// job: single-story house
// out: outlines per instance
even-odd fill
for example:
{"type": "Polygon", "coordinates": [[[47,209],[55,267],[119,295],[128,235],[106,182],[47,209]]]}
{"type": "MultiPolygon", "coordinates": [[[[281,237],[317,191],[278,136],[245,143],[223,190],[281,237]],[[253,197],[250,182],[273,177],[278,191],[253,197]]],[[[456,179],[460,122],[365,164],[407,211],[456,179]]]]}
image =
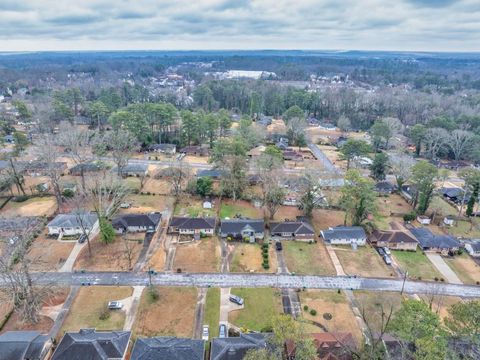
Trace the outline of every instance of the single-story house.
{"type": "Polygon", "coordinates": [[[437,252],[446,253],[456,251],[460,248],[460,242],[452,236],[435,234],[428,229],[424,227],[416,228],[410,230],[413,235],[418,241],[420,246],[423,251],[433,251],[437,252]]]}
{"type": "Polygon", "coordinates": [[[333,131],[337,130],[336,129],[336,126],[334,124],[322,121],[318,125],[318,127],[324,130],[333,131]]]}
{"type": "Polygon", "coordinates": [[[393,184],[387,181],[380,181],[375,184],[375,191],[379,193],[380,194],[391,194],[396,188],[393,184]]]}
{"type": "Polygon", "coordinates": [[[170,221],[168,228],[168,233],[174,233],[182,235],[204,234],[209,236],[214,235],[215,231],[216,223],[216,218],[202,217],[197,218],[189,217],[173,217],[170,221]]]}
{"type": "Polygon", "coordinates": [[[0,235],[6,236],[10,236],[23,231],[28,228],[33,229],[39,228],[42,222],[41,222],[39,217],[30,216],[26,216],[6,217],[0,216],[0,235]]]}
{"type": "Polygon", "coordinates": [[[162,214],[158,212],[152,212],[147,214],[127,214],[121,215],[117,217],[112,221],[112,225],[115,230],[118,234],[137,232],[156,232],[160,224],[162,214]]]}
{"type": "Polygon", "coordinates": [[[196,339],[192,339],[171,337],[155,337],[153,338],[137,338],[130,357],[130,360],[151,360],[155,359],[190,360],[204,360],[205,345],[205,341],[196,339]]]}
{"type": "Polygon", "coordinates": [[[97,162],[89,162],[91,163],[79,164],[78,164],[73,167],[69,170],[70,174],[76,176],[81,176],[83,170],[83,174],[92,173],[101,171],[105,169],[105,165],[101,163],[97,162]]]}
{"type": "Polygon", "coordinates": [[[259,119],[255,121],[258,124],[266,127],[272,124],[273,118],[270,116],[261,115],[259,119]]]}
{"type": "Polygon", "coordinates": [[[340,148],[347,142],[348,138],[344,136],[339,136],[338,138],[334,139],[331,141],[332,145],[337,146],[335,147],[340,148]]]}
{"type": "Polygon", "coordinates": [[[243,218],[241,219],[225,219],[221,221],[220,232],[221,237],[225,238],[229,237],[236,238],[242,237],[240,238],[248,240],[251,242],[255,242],[258,239],[264,239],[264,232],[265,224],[263,220],[259,219],[247,219],[243,218]]]}
{"type": "Polygon", "coordinates": [[[242,360],[248,351],[254,349],[263,349],[267,348],[267,340],[268,334],[254,333],[245,334],[241,332],[239,337],[214,338],[211,343],[210,360],[242,360]]]}
{"type": "Polygon", "coordinates": [[[465,194],[463,189],[458,187],[443,187],[438,190],[441,195],[446,199],[458,204],[459,204],[463,201],[465,203],[469,201],[470,195],[467,191],[465,194]]]}
{"type": "Polygon", "coordinates": [[[303,157],[302,154],[296,151],[292,150],[287,150],[283,151],[283,158],[284,160],[297,161],[303,161],[303,157]]]}
{"type": "Polygon", "coordinates": [[[365,245],[367,238],[365,231],[362,227],[358,226],[337,226],[337,227],[326,230],[321,231],[321,235],[326,242],[333,245],[348,245],[355,244],[361,246],[365,245]]]}
{"type": "Polygon", "coordinates": [[[417,196],[418,190],[415,185],[403,185],[400,190],[401,190],[401,194],[409,201],[413,201],[413,199],[417,196]]]}
{"type": "Polygon", "coordinates": [[[473,257],[480,257],[480,241],[478,240],[473,240],[475,241],[467,242],[466,242],[464,246],[466,251],[473,257]]]}
{"type": "Polygon", "coordinates": [[[261,176],[257,174],[251,174],[247,176],[247,180],[250,185],[255,185],[259,184],[262,180],[261,176]]]}
{"type": "MultiPolygon", "coordinates": [[[[124,167],[122,168],[120,174],[124,177],[132,176],[137,177],[142,177],[147,175],[148,171],[148,165],[144,163],[129,163],[124,167]]],[[[114,170],[117,171],[117,169],[114,170]]]]}
{"type": "Polygon", "coordinates": [[[180,153],[183,153],[187,155],[198,156],[208,156],[209,154],[209,149],[205,147],[199,146],[187,146],[179,150],[180,153]]]}
{"type": "Polygon", "coordinates": [[[51,164],[43,162],[35,161],[25,161],[23,162],[18,162],[19,168],[24,171],[27,175],[32,176],[41,176],[46,175],[49,169],[54,169],[62,174],[66,173],[67,167],[67,162],[56,162],[51,164]]]}
{"type": "Polygon", "coordinates": [[[48,230],[48,235],[63,235],[72,236],[84,234],[84,229],[86,233],[91,233],[98,225],[98,219],[97,215],[93,213],[84,212],[82,213],[78,213],[60,214],[55,217],[51,222],[47,224],[48,230]]]}
{"type": "Polygon", "coordinates": [[[41,334],[37,331],[8,331],[0,335],[0,359],[5,360],[22,360],[26,359],[33,360],[41,360],[46,359],[50,352],[52,344],[49,336],[41,334]]]}
{"type": "Polygon", "coordinates": [[[287,138],[280,138],[280,139],[275,145],[278,149],[283,150],[287,150],[289,146],[289,142],[287,138]]]}
{"type": "Polygon", "coordinates": [[[67,332],[58,345],[51,359],[52,360],[67,360],[78,359],[105,360],[110,359],[121,360],[125,359],[131,335],[131,331],[104,331],[98,332],[94,329],[82,329],[78,332],[67,332]]]}
{"type": "Polygon", "coordinates": [[[215,169],[202,169],[204,170],[198,169],[196,175],[198,178],[203,177],[208,177],[214,179],[219,179],[223,176],[223,172],[221,170],[215,169]]]}
{"type": "Polygon", "coordinates": [[[399,230],[395,230],[383,231],[375,230],[370,238],[370,242],[375,245],[379,247],[387,247],[391,249],[400,250],[406,250],[415,251],[419,242],[412,235],[405,231],[399,230]]]}
{"type": "Polygon", "coordinates": [[[147,151],[160,153],[170,155],[174,155],[176,152],[176,145],[174,144],[150,144],[146,149],[147,151]]]}
{"type": "Polygon", "coordinates": [[[286,220],[283,222],[270,222],[270,234],[272,237],[276,237],[287,240],[311,241],[315,241],[315,231],[313,227],[309,222],[302,219],[297,219],[296,221],[292,221],[286,220]]]}
{"type": "MultiPolygon", "coordinates": [[[[323,360],[353,360],[352,351],[356,349],[356,342],[351,333],[335,332],[327,332],[325,333],[318,333],[310,334],[313,340],[318,355],[318,359],[323,360]]],[[[296,347],[294,341],[287,341],[285,345],[286,360],[296,360],[296,347]]]]}

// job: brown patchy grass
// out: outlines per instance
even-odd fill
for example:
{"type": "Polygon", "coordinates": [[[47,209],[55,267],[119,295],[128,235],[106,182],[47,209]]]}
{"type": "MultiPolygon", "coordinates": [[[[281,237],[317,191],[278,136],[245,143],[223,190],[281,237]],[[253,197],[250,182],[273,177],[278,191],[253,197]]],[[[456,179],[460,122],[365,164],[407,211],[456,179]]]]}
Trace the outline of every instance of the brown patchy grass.
{"type": "Polygon", "coordinates": [[[208,164],[209,160],[209,157],[207,156],[198,156],[188,155],[184,157],[182,161],[189,163],[197,163],[208,164]]]}
{"type": "Polygon", "coordinates": [[[175,208],[174,213],[175,216],[179,216],[200,217],[204,216],[209,217],[215,217],[216,211],[218,204],[218,200],[216,199],[213,201],[214,205],[212,209],[203,209],[203,200],[200,198],[186,195],[181,197],[175,208]]]}
{"type": "Polygon", "coordinates": [[[313,214],[312,221],[315,228],[318,232],[322,230],[328,229],[330,227],[334,227],[339,225],[343,225],[345,213],[342,211],[331,210],[321,209],[314,209],[313,214]]]}
{"type": "Polygon", "coordinates": [[[262,254],[262,249],[259,244],[241,243],[235,243],[233,253],[233,257],[230,269],[231,272],[265,272],[276,273],[278,264],[277,266],[276,252],[273,245],[269,247],[269,260],[270,268],[266,271],[262,266],[263,259],[262,254]]]}
{"type": "Polygon", "coordinates": [[[474,260],[467,254],[465,253],[461,255],[457,255],[453,257],[443,257],[446,263],[448,264],[461,280],[465,284],[475,285],[480,279],[480,267],[475,260],[474,260]]]}
{"type": "Polygon", "coordinates": [[[271,124],[267,126],[267,132],[269,133],[273,133],[286,134],[287,129],[286,125],[282,119],[272,119],[272,123],[271,124]]]}
{"type": "Polygon", "coordinates": [[[404,198],[397,194],[392,194],[387,197],[378,197],[376,200],[379,215],[385,216],[389,216],[393,213],[408,213],[412,211],[412,208],[410,204],[408,204],[404,198]]]}
{"type": "MultiPolygon", "coordinates": [[[[78,270],[83,269],[93,271],[126,271],[130,270],[124,240],[121,236],[117,235],[113,243],[105,244],[101,241],[99,236],[90,241],[92,253],[91,258],[88,249],[88,244],[84,246],[74,265],[74,270],[78,270]]],[[[144,232],[137,234],[130,234],[125,238],[128,239],[132,250],[132,268],[137,260],[143,245],[144,232]]]]}
{"type": "Polygon", "coordinates": [[[143,187],[142,190],[144,192],[149,192],[157,194],[169,195],[171,192],[171,186],[166,180],[160,179],[156,179],[153,177],[149,177],[145,182],[143,187]]]}
{"type": "Polygon", "coordinates": [[[297,274],[308,275],[333,275],[335,272],[333,265],[323,242],[319,242],[311,244],[305,242],[287,241],[283,241],[283,252],[288,270],[297,274]]]}
{"type": "Polygon", "coordinates": [[[218,238],[214,236],[215,237],[207,237],[191,243],[178,245],[176,251],[173,268],[176,269],[180,268],[184,272],[216,272],[219,270],[221,249],[218,238]]]}
{"type": "Polygon", "coordinates": [[[148,293],[148,288],[143,291],[133,329],[134,337],[143,336],[151,337],[156,336],[163,336],[192,337],[194,321],[194,315],[197,298],[197,290],[193,288],[156,287],[159,296],[158,300],[153,301],[148,293]]]}
{"type": "Polygon", "coordinates": [[[304,213],[295,206],[281,206],[276,213],[274,217],[275,221],[283,221],[286,219],[295,220],[297,216],[301,216],[304,213]]]}
{"type": "Polygon", "coordinates": [[[120,310],[110,311],[110,317],[105,320],[100,320],[99,315],[101,311],[106,305],[108,301],[124,299],[131,296],[133,289],[129,287],[97,286],[91,287],[82,287],[74,301],[59,333],[57,340],[63,336],[65,332],[72,331],[78,331],[83,328],[95,328],[98,330],[117,330],[123,328],[125,320],[125,314],[124,310],[120,310]]]}
{"type": "Polygon", "coordinates": [[[44,230],[33,242],[26,257],[32,260],[31,271],[47,271],[58,270],[64,263],[70,254],[74,246],[75,242],[63,242],[59,241],[55,238],[49,238],[47,235],[47,230],[44,230]]]}
{"type": "Polygon", "coordinates": [[[419,296],[422,300],[428,304],[433,312],[439,315],[440,319],[444,320],[448,315],[448,310],[451,306],[455,304],[463,301],[462,298],[453,296],[447,296],[431,294],[423,294],[419,296]]]}
{"type": "Polygon", "coordinates": [[[373,248],[367,245],[366,246],[359,247],[355,250],[348,246],[333,246],[335,252],[341,263],[344,270],[347,275],[358,275],[368,277],[393,277],[394,273],[393,270],[389,269],[383,261],[383,260],[373,248]]]}
{"type": "Polygon", "coordinates": [[[355,291],[356,304],[361,313],[364,313],[367,322],[370,327],[372,327],[373,331],[380,332],[382,327],[382,311],[385,315],[383,321],[385,322],[391,310],[395,313],[401,306],[401,304],[404,299],[400,293],[394,292],[381,292],[355,291]]]}
{"type": "Polygon", "coordinates": [[[27,200],[23,202],[15,202],[11,200],[7,204],[2,210],[1,212],[3,216],[9,216],[13,217],[18,216],[52,216],[56,209],[56,201],[54,197],[36,197],[27,200]]]}
{"type": "Polygon", "coordinates": [[[146,195],[130,195],[126,201],[131,204],[131,207],[127,209],[119,209],[119,213],[127,214],[128,213],[144,213],[158,211],[162,211],[166,208],[173,209],[173,203],[174,199],[170,196],[146,195]]]}
{"type": "MultiPolygon", "coordinates": [[[[302,317],[308,321],[313,321],[321,324],[330,332],[351,332],[359,344],[362,339],[362,334],[357,322],[356,318],[344,294],[331,290],[308,290],[299,293],[302,310],[302,317]],[[332,320],[325,320],[322,315],[327,313],[332,315],[332,320]],[[314,309],[318,312],[314,316],[310,314],[310,309],[314,309]],[[308,305],[308,311],[304,311],[303,307],[308,305]]],[[[322,328],[318,327],[316,332],[323,332],[322,328]]]]}

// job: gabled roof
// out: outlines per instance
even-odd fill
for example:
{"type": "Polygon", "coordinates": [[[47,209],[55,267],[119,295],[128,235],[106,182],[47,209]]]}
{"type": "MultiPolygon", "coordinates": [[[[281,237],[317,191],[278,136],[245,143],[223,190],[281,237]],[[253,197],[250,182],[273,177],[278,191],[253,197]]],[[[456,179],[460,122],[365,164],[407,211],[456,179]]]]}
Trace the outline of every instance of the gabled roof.
{"type": "Polygon", "coordinates": [[[387,181],[380,181],[375,184],[375,190],[378,191],[382,192],[385,191],[393,191],[395,188],[395,186],[391,183],[387,181]]]}
{"type": "Polygon", "coordinates": [[[455,198],[459,196],[463,196],[463,189],[455,187],[442,187],[444,188],[440,188],[439,191],[441,194],[450,198],[455,198]]]}
{"type": "Polygon", "coordinates": [[[460,246],[460,242],[451,236],[447,235],[442,235],[434,234],[428,229],[424,227],[420,227],[422,228],[417,228],[411,229],[411,233],[415,236],[419,243],[422,248],[434,248],[447,249],[456,248],[460,246]]]}
{"type": "Polygon", "coordinates": [[[63,227],[65,228],[80,227],[83,225],[86,227],[91,227],[95,224],[98,219],[97,214],[85,212],[76,214],[75,213],[63,214],[59,214],[46,226],[51,227],[63,227]]]}
{"type": "Polygon", "coordinates": [[[322,236],[326,241],[337,239],[366,239],[366,234],[363,228],[359,226],[340,226],[326,230],[321,231],[322,236]]]}
{"type": "MultiPolygon", "coordinates": [[[[350,351],[355,349],[356,347],[355,341],[352,334],[347,332],[327,332],[323,333],[317,333],[309,334],[309,336],[313,338],[314,344],[317,350],[319,358],[320,360],[347,359],[343,356],[350,354],[350,351]]],[[[286,341],[286,348],[287,356],[295,356],[295,343],[292,341],[286,341]]],[[[351,360],[351,357],[347,358],[351,360]]]]}
{"type": "Polygon", "coordinates": [[[198,170],[196,174],[197,177],[205,177],[220,178],[223,176],[223,172],[221,170],[215,169],[205,169],[201,170],[198,170]]]}
{"type": "Polygon", "coordinates": [[[154,212],[146,214],[127,214],[121,215],[116,218],[112,221],[112,226],[115,228],[140,227],[156,227],[160,221],[161,217],[162,217],[161,213],[157,212],[154,212]]]}
{"type": "Polygon", "coordinates": [[[30,216],[22,217],[24,216],[10,217],[0,217],[0,232],[12,232],[22,230],[28,227],[35,227],[40,224],[39,217],[30,216]]]}
{"type": "Polygon", "coordinates": [[[0,335],[0,359],[5,360],[20,360],[27,359],[36,360],[40,359],[44,348],[49,339],[48,335],[42,335],[37,331],[9,331],[0,335]]]}
{"type": "Polygon", "coordinates": [[[80,164],[76,165],[70,169],[70,173],[81,174],[83,168],[83,173],[101,171],[99,170],[105,169],[105,165],[101,163],[95,162],[90,162],[92,163],[88,163],[80,164]]]}
{"type": "Polygon", "coordinates": [[[315,235],[315,231],[309,223],[300,221],[286,221],[282,222],[274,222],[270,223],[270,233],[293,233],[297,235],[315,235]]]}
{"type": "Polygon", "coordinates": [[[148,150],[152,150],[169,151],[175,151],[176,149],[176,145],[174,144],[152,144],[147,147],[148,150]]]}
{"type": "Polygon", "coordinates": [[[269,334],[262,334],[258,333],[246,334],[240,333],[240,337],[218,338],[212,340],[210,360],[242,360],[248,350],[266,348],[266,338],[269,334]]]}
{"type": "Polygon", "coordinates": [[[148,165],[144,163],[129,163],[123,168],[122,169],[122,173],[137,173],[141,174],[145,173],[148,169],[148,165]]]}
{"type": "Polygon", "coordinates": [[[372,233],[376,237],[377,241],[391,243],[417,243],[418,241],[412,236],[408,233],[404,231],[399,230],[381,231],[377,231],[377,230],[372,233]]]}
{"type": "Polygon", "coordinates": [[[252,228],[256,233],[263,233],[265,224],[263,220],[259,219],[231,219],[227,220],[221,220],[221,233],[226,234],[237,234],[242,232],[242,230],[248,227],[252,228]]]}
{"type": "Polygon", "coordinates": [[[178,360],[204,360],[204,352],[205,342],[202,340],[189,339],[172,337],[156,337],[154,338],[138,338],[133,349],[130,360],[155,360],[159,359],[178,360]]]}
{"type": "Polygon", "coordinates": [[[122,359],[128,345],[131,334],[129,331],[96,332],[95,329],[81,329],[78,333],[70,332],[66,333],[59,344],[51,360],[107,360],[113,358],[122,359]]]}
{"type": "Polygon", "coordinates": [[[180,229],[191,230],[198,229],[196,230],[203,229],[215,229],[216,219],[207,217],[203,218],[202,217],[198,218],[188,217],[173,217],[170,222],[170,226],[175,227],[180,229]]]}

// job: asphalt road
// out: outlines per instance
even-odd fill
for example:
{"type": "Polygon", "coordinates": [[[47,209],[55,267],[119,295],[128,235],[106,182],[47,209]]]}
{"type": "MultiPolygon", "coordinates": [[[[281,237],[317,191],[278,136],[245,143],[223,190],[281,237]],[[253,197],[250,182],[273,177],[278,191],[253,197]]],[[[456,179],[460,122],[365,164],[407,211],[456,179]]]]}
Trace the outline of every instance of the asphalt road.
{"type": "MultiPolygon", "coordinates": [[[[152,284],[161,286],[217,287],[268,287],[293,289],[297,288],[320,289],[341,289],[379,291],[401,291],[403,280],[399,279],[356,278],[345,276],[295,276],[284,274],[260,274],[202,273],[189,274],[185,273],[160,273],[152,276],[152,284]]],[[[148,285],[148,274],[144,272],[140,273],[130,272],[104,272],[70,273],[48,272],[44,273],[32,273],[33,281],[40,284],[56,284],[65,286],[76,285],[122,285],[126,286],[148,285]]],[[[404,293],[419,294],[423,293],[466,297],[480,297],[480,286],[449,284],[435,282],[405,281],[404,293]]],[[[0,286],[6,286],[5,279],[0,278],[0,286]]]]}

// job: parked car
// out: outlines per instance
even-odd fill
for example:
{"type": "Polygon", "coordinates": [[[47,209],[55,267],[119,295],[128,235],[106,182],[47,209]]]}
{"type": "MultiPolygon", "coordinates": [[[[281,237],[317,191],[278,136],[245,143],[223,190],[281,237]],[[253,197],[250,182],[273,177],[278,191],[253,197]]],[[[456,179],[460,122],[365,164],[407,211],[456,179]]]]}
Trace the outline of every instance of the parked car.
{"type": "Polygon", "coordinates": [[[275,245],[276,247],[276,249],[277,251],[281,251],[283,249],[282,244],[280,241],[277,241],[275,245]]]}
{"type": "Polygon", "coordinates": [[[234,303],[240,305],[240,306],[244,304],[244,300],[240,297],[235,295],[230,295],[229,300],[234,303]]]}
{"type": "Polygon", "coordinates": [[[376,249],[378,253],[382,256],[386,255],[385,254],[385,252],[383,248],[379,247],[376,248],[376,249]]]}
{"type": "Polygon", "coordinates": [[[227,328],[225,324],[221,324],[219,328],[219,338],[226,338],[227,336],[227,328]]]}
{"type": "Polygon", "coordinates": [[[79,237],[78,242],[78,243],[82,244],[83,243],[86,241],[86,236],[87,235],[83,234],[79,237]]]}
{"type": "Polygon", "coordinates": [[[385,254],[383,257],[384,261],[387,265],[391,265],[392,263],[391,259],[389,255],[385,254]]]}
{"type": "Polygon", "coordinates": [[[110,301],[108,304],[108,308],[113,310],[122,309],[123,305],[120,301],[110,301]]]}
{"type": "Polygon", "coordinates": [[[389,248],[388,247],[384,247],[383,249],[387,255],[391,255],[391,252],[389,248]]]}
{"type": "Polygon", "coordinates": [[[209,326],[207,325],[203,325],[202,336],[202,340],[207,341],[209,340],[209,326]]]}

